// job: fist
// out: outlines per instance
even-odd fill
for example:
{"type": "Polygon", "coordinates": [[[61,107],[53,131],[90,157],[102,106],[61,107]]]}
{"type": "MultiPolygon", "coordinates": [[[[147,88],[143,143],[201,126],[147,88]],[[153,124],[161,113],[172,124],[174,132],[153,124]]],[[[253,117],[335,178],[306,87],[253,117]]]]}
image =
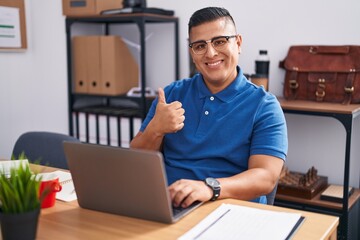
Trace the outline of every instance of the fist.
{"type": "Polygon", "coordinates": [[[164,91],[161,87],[158,90],[158,103],[157,103],[155,115],[153,120],[155,121],[157,127],[159,132],[163,134],[170,133],[174,133],[180,130],[184,127],[185,116],[184,115],[185,111],[182,107],[181,102],[177,101],[172,102],[167,104],[164,91]]]}

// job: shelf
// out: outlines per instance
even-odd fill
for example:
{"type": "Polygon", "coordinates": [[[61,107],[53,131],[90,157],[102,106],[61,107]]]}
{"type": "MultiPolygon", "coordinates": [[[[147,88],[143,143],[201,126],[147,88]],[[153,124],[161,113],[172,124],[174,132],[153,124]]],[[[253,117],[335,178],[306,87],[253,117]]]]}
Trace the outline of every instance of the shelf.
{"type": "Polygon", "coordinates": [[[281,97],[277,97],[279,102],[280,102],[281,106],[284,110],[290,111],[294,110],[295,111],[303,111],[317,113],[326,113],[335,114],[333,113],[342,114],[351,114],[355,117],[360,114],[360,104],[350,104],[346,105],[338,103],[317,102],[300,100],[285,100],[285,99],[281,97]]]}
{"type": "Polygon", "coordinates": [[[70,21],[83,22],[105,23],[107,22],[126,23],[128,23],[133,22],[138,19],[143,19],[147,21],[147,22],[151,22],[153,21],[157,23],[162,21],[166,22],[173,21],[178,21],[178,18],[174,16],[170,16],[157,14],[143,13],[134,13],[132,14],[128,13],[130,14],[99,15],[77,16],[70,16],[66,19],[70,21]]]}
{"type": "MultiPolygon", "coordinates": [[[[348,221],[351,218],[355,219],[353,224],[358,224],[359,220],[358,212],[354,213],[357,209],[359,205],[359,188],[349,198],[347,190],[349,188],[350,170],[350,158],[353,123],[355,118],[360,117],[360,104],[350,104],[346,105],[338,103],[319,102],[299,100],[287,100],[281,97],[277,97],[284,112],[285,113],[326,117],[331,117],[336,119],[344,126],[346,134],[345,148],[344,167],[343,188],[343,203],[335,203],[328,201],[320,200],[320,193],[311,200],[303,199],[277,194],[276,198],[280,206],[285,206],[320,212],[327,214],[332,214],[336,211],[340,216],[339,234],[338,237],[348,239],[351,234],[351,226],[348,221]]],[[[357,236],[357,240],[359,236],[358,230],[353,230],[357,236]]]]}
{"type": "MultiPolygon", "coordinates": [[[[343,207],[343,204],[329,201],[321,200],[320,197],[321,193],[319,193],[311,199],[307,199],[290,196],[281,194],[276,194],[276,200],[282,200],[301,204],[305,204],[313,206],[317,206],[332,209],[339,211],[341,211],[343,207]]],[[[355,203],[360,199],[360,190],[358,189],[354,189],[354,191],[349,198],[348,210],[350,210],[355,203]]]]}
{"type": "MultiPolygon", "coordinates": [[[[152,101],[155,97],[147,97],[146,90],[147,85],[146,56],[146,26],[149,24],[157,24],[169,23],[173,26],[174,44],[173,52],[175,69],[174,74],[174,79],[179,79],[179,51],[178,18],[174,16],[161,15],[146,13],[137,13],[133,14],[102,15],[84,16],[70,16],[66,17],[67,56],[68,78],[69,133],[73,136],[85,138],[83,141],[87,142],[91,139],[96,138],[96,143],[101,145],[102,139],[106,138],[105,144],[109,145],[116,140],[119,146],[126,146],[130,142],[141,123],[145,118],[152,101]],[[74,70],[72,47],[72,37],[79,35],[88,35],[84,32],[74,33],[79,26],[82,30],[84,25],[94,26],[101,30],[99,35],[118,35],[118,26],[111,28],[110,26],[122,24],[135,24],[139,33],[140,57],[139,61],[140,71],[140,81],[139,86],[144,86],[139,90],[140,96],[89,94],[79,94],[74,92],[73,85],[74,70]],[[73,28],[76,23],[82,23],[80,25],[73,28]],[[104,125],[107,127],[104,131],[104,125]]],[[[171,54],[171,50],[167,53],[171,54]]],[[[165,38],[164,41],[169,41],[165,38]]]]}

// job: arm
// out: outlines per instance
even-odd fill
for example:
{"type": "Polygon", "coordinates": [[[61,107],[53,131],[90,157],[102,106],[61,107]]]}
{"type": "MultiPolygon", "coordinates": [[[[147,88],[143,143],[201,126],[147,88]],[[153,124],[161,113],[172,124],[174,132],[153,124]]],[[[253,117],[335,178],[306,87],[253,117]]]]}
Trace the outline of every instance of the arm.
{"type": "MultiPolygon", "coordinates": [[[[228,198],[232,198],[242,200],[250,200],[269,193],[272,191],[280,175],[283,164],[283,160],[279,158],[267,155],[252,155],[249,160],[249,169],[242,173],[226,178],[217,178],[221,185],[221,190],[219,199],[228,198]]],[[[175,206],[182,204],[182,207],[186,207],[195,201],[209,201],[212,196],[212,190],[202,181],[188,180],[182,179],[169,186],[170,195],[175,206]]]]}
{"type": "Polygon", "coordinates": [[[164,136],[168,133],[174,133],[182,129],[184,125],[185,116],[184,115],[185,111],[182,107],[181,103],[177,101],[167,104],[164,91],[162,88],[159,88],[158,98],[158,102],[156,106],[155,114],[143,132],[139,132],[130,143],[130,148],[139,148],[151,150],[160,150],[164,136]]]}
{"type": "Polygon", "coordinates": [[[252,155],[249,160],[249,169],[242,173],[228,178],[224,178],[218,179],[221,183],[222,189],[220,197],[225,198],[233,198],[245,200],[249,200],[269,193],[272,191],[276,184],[280,175],[284,160],[276,157],[265,155],[252,155]]]}

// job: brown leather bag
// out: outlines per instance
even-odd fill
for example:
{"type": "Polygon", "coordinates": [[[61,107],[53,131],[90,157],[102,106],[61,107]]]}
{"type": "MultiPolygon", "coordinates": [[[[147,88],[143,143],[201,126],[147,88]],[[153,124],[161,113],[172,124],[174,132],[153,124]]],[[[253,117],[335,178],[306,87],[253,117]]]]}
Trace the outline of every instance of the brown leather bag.
{"type": "Polygon", "coordinates": [[[360,46],[291,46],[285,59],[280,62],[280,66],[286,70],[284,86],[284,97],[287,99],[309,100],[321,102],[331,102],[347,104],[352,103],[360,103],[360,46]]]}

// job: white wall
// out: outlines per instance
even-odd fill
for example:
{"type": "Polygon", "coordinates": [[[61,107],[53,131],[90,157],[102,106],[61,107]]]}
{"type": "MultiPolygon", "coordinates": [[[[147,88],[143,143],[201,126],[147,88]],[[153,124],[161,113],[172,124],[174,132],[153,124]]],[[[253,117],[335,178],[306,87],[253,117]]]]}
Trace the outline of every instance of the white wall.
{"type": "MultiPolygon", "coordinates": [[[[237,24],[238,32],[244,37],[240,64],[246,73],[254,73],[254,61],[259,49],[267,49],[270,56],[270,91],[277,95],[282,95],[284,71],[278,68],[278,62],[284,58],[290,45],[301,44],[349,44],[360,45],[360,32],[358,25],[360,21],[360,0],[320,0],[314,1],[260,0],[256,1],[248,0],[239,1],[223,0],[194,1],[148,0],[148,6],[175,10],[180,22],[180,77],[187,77],[189,73],[189,60],[187,45],[187,27],[188,19],[195,10],[207,6],[222,6],[230,10],[237,24]]],[[[0,157],[9,158],[14,142],[22,132],[32,130],[44,130],[68,133],[67,112],[67,79],[65,31],[65,23],[60,0],[53,1],[25,0],[26,6],[28,49],[21,53],[8,53],[0,52],[0,157]]],[[[287,114],[290,144],[287,164],[291,170],[305,171],[313,165],[319,170],[319,174],[328,176],[331,183],[341,183],[343,176],[343,164],[345,144],[345,130],[335,119],[294,115],[287,114]]],[[[351,184],[358,186],[359,182],[360,162],[359,138],[360,134],[360,120],[356,119],[353,136],[351,169],[352,175],[351,184]]],[[[150,84],[162,86],[167,81],[158,76],[158,71],[164,71],[168,66],[158,70],[150,64],[147,68],[150,72],[150,84]]],[[[167,57],[171,59],[171,54],[155,54],[160,51],[155,46],[153,63],[167,57]]],[[[171,77],[171,73],[163,73],[171,77]]]]}

